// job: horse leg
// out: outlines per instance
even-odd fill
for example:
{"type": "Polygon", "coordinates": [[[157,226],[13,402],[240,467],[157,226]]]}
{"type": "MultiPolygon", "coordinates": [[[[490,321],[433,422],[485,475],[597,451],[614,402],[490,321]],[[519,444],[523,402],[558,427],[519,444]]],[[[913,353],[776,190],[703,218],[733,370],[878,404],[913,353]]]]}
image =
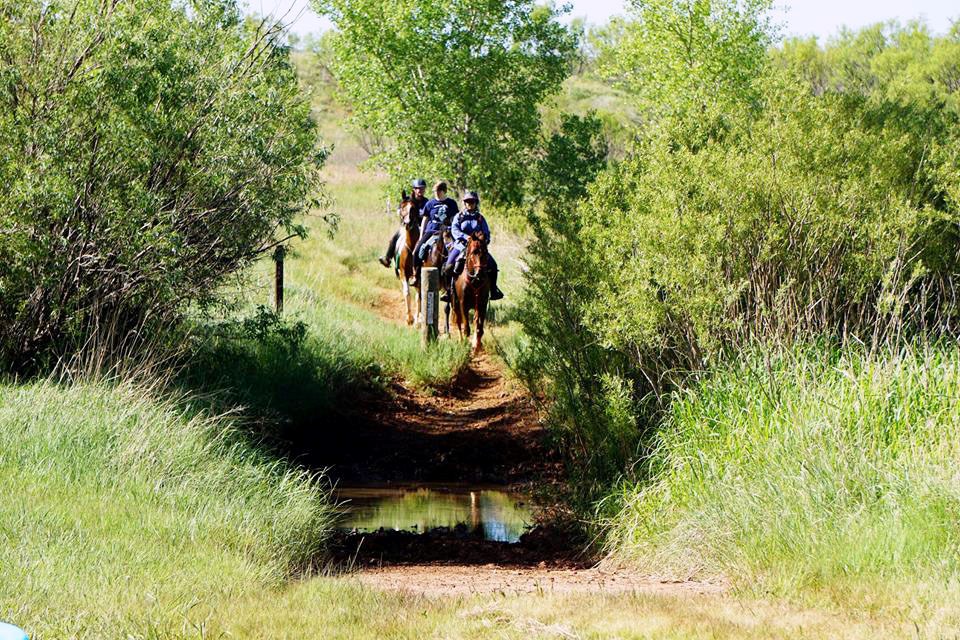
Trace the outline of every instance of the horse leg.
{"type": "Polygon", "coordinates": [[[461,309],[461,313],[463,321],[463,329],[461,332],[461,339],[469,339],[471,334],[470,319],[470,307],[466,299],[466,291],[464,291],[464,299],[458,301],[458,305],[461,309]]]}
{"type": "Polygon", "coordinates": [[[461,338],[462,340],[464,337],[464,323],[463,310],[460,298],[456,289],[456,283],[455,280],[452,286],[454,294],[453,303],[454,318],[461,338]]]}
{"type": "Polygon", "coordinates": [[[407,325],[413,325],[413,317],[411,313],[411,295],[410,286],[405,278],[401,281],[402,291],[406,306],[406,319],[407,325]]]}
{"type": "Polygon", "coordinates": [[[420,325],[423,320],[421,316],[422,304],[422,288],[417,286],[416,291],[416,303],[415,324],[420,325]]]}
{"type": "Polygon", "coordinates": [[[476,328],[474,342],[474,353],[479,353],[483,352],[482,339],[484,333],[485,319],[488,299],[486,295],[482,295],[478,294],[476,302],[475,315],[476,328]]]}

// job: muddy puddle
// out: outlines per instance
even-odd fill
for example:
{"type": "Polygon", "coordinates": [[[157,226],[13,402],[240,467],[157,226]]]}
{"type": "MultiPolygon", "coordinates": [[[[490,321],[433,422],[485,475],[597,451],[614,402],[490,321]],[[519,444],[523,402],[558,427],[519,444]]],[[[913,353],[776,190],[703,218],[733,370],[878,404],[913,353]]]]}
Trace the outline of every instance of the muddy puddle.
{"type": "Polygon", "coordinates": [[[381,530],[420,533],[446,529],[491,541],[513,543],[533,524],[532,506],[526,498],[520,494],[496,488],[440,485],[385,485],[381,486],[339,486],[335,495],[340,504],[337,528],[343,531],[370,532],[381,530]]]}

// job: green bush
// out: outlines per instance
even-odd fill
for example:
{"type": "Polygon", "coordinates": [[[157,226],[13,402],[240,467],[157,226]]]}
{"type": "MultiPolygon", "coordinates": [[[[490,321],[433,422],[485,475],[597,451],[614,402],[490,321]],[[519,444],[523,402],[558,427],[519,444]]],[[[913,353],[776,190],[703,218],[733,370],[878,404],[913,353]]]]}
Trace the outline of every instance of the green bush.
{"type": "Polygon", "coordinates": [[[0,9],[0,366],[30,373],[88,346],[129,346],[152,334],[157,324],[174,318],[190,303],[210,301],[227,278],[244,267],[280,234],[301,233],[294,216],[311,200],[324,154],[318,145],[308,100],[301,95],[279,25],[245,23],[234,1],[186,3],[169,0],[130,2],[1,1],[0,9]]]}
{"type": "Polygon", "coordinates": [[[647,485],[625,485],[618,497],[623,509],[612,518],[611,547],[616,553],[662,571],[727,576],[739,586],[790,595],[806,590],[827,589],[842,598],[845,587],[893,582],[896,590],[921,583],[945,589],[960,576],[957,523],[960,513],[955,459],[960,450],[960,351],[953,345],[869,352],[865,349],[818,346],[745,354],[740,362],[719,368],[700,384],[676,394],[662,423],[651,464],[654,481],[647,485]]]}
{"type": "Polygon", "coordinates": [[[603,135],[603,122],[595,113],[589,113],[583,117],[564,113],[560,118],[559,130],[551,134],[544,142],[542,152],[530,177],[532,196],[539,201],[550,211],[571,206],[574,202],[587,194],[587,187],[606,165],[608,147],[603,135]]]}

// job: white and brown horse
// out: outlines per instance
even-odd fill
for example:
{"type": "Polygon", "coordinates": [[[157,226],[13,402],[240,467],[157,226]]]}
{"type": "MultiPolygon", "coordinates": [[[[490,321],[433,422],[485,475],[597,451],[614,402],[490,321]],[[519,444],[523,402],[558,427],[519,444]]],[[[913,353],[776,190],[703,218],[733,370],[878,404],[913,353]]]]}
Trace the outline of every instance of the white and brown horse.
{"type": "Polygon", "coordinates": [[[421,304],[419,288],[410,285],[415,280],[416,272],[414,265],[414,250],[420,235],[420,216],[414,214],[414,200],[403,191],[402,200],[398,211],[403,229],[398,240],[397,254],[398,258],[396,273],[401,283],[402,292],[406,305],[406,321],[409,326],[419,321],[421,304]],[[416,307],[412,309],[411,304],[415,302],[416,307]]]}

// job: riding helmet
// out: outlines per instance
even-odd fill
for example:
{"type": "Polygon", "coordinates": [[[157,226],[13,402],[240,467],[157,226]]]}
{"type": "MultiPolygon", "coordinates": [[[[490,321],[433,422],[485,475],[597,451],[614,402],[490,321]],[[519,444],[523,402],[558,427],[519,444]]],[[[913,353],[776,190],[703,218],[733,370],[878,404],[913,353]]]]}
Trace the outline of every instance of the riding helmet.
{"type": "Polygon", "coordinates": [[[465,195],[463,199],[464,202],[473,201],[479,203],[479,198],[477,192],[473,191],[468,191],[465,195]]]}
{"type": "Polygon", "coordinates": [[[423,188],[425,189],[427,185],[425,180],[421,178],[417,178],[419,179],[414,179],[411,184],[413,188],[423,188]]]}

